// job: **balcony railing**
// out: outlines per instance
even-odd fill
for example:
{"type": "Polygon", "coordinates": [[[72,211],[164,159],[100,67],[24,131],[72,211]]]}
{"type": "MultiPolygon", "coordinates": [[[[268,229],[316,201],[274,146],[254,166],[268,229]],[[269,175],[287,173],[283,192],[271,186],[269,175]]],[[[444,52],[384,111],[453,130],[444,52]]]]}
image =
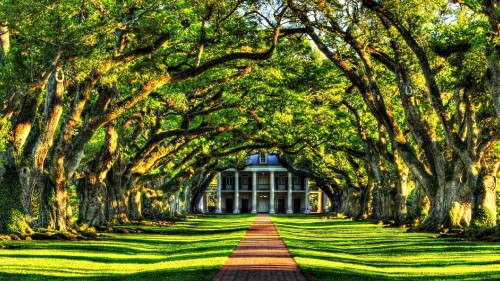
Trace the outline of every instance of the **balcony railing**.
{"type": "MultiPolygon", "coordinates": [[[[251,185],[247,184],[241,184],[243,185],[239,185],[239,190],[243,191],[247,191],[252,190],[252,189],[251,185]]],[[[270,190],[270,184],[257,184],[257,190],[270,190]]],[[[278,184],[274,187],[279,191],[286,191],[288,190],[287,185],[284,185],[278,184]]],[[[223,185],[221,190],[231,191],[235,190],[235,186],[233,185],[223,185]]],[[[293,185],[293,190],[296,191],[304,190],[304,188],[300,184],[298,185],[293,185]]],[[[317,190],[317,186],[315,190],[312,186],[309,191],[312,191],[317,190]]]]}
{"type": "Polygon", "coordinates": [[[270,185],[268,184],[258,184],[257,186],[257,190],[270,190],[270,185]]]}

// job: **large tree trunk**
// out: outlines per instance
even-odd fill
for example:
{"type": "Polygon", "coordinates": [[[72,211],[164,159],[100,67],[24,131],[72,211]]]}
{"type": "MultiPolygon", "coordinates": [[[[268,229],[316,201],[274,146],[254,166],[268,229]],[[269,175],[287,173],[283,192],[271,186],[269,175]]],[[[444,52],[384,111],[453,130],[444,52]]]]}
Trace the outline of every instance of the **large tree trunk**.
{"type": "Polygon", "coordinates": [[[8,53],[10,48],[10,37],[8,27],[0,23],[0,66],[4,66],[5,64],[5,57],[8,53]]]}
{"type": "Polygon", "coordinates": [[[383,214],[384,210],[383,209],[383,200],[384,200],[382,192],[383,192],[384,187],[377,185],[375,185],[373,189],[372,194],[373,199],[372,202],[372,210],[371,218],[375,219],[376,220],[381,220],[385,219],[383,214]]]}
{"type": "Polygon", "coordinates": [[[98,181],[94,178],[89,178],[87,177],[81,181],[84,181],[84,183],[79,184],[77,189],[78,193],[79,204],[78,223],[85,223],[91,226],[98,226],[103,225],[107,222],[105,214],[105,207],[106,188],[102,182],[98,181]]]}
{"type": "Polygon", "coordinates": [[[23,99],[23,105],[13,122],[14,124],[9,135],[9,142],[5,156],[6,163],[3,176],[0,176],[0,214],[1,218],[0,228],[0,232],[18,232],[22,233],[32,231],[28,225],[31,220],[30,214],[31,210],[32,190],[34,183],[30,169],[31,165],[25,165],[30,156],[29,150],[32,146],[25,144],[29,143],[28,138],[32,130],[33,125],[43,92],[41,88],[36,88],[26,94],[23,99]]]}
{"type": "Polygon", "coordinates": [[[362,211],[362,207],[360,203],[360,194],[359,190],[355,190],[352,188],[347,188],[342,194],[342,201],[341,199],[342,204],[340,208],[340,212],[349,217],[356,218],[354,219],[358,219],[361,217],[362,211]]]}
{"type": "Polygon", "coordinates": [[[41,186],[40,195],[39,211],[38,224],[39,226],[50,229],[55,229],[56,212],[54,204],[52,204],[54,196],[53,189],[53,185],[47,180],[45,180],[45,183],[41,186]]]}
{"type": "Polygon", "coordinates": [[[129,200],[128,204],[127,217],[132,220],[138,221],[143,219],[142,212],[142,188],[140,187],[135,187],[129,191],[129,200]]]}
{"type": "Polygon", "coordinates": [[[102,225],[106,223],[105,209],[107,200],[105,200],[107,187],[105,181],[108,173],[115,163],[118,154],[116,153],[118,141],[118,134],[113,120],[106,127],[106,141],[100,153],[98,158],[92,161],[84,179],[82,179],[79,185],[78,192],[80,203],[79,222],[85,222],[92,226],[102,225]]]}
{"type": "Polygon", "coordinates": [[[55,229],[61,231],[66,231],[71,225],[73,221],[71,207],[69,203],[69,194],[65,183],[58,183],[55,187],[55,202],[56,214],[55,229]]]}
{"type": "Polygon", "coordinates": [[[451,223],[452,227],[465,227],[469,226],[471,219],[471,191],[469,181],[469,179],[466,175],[464,165],[460,162],[455,165],[452,179],[452,206],[450,211],[451,223]]]}
{"type": "Polygon", "coordinates": [[[54,180],[47,180],[45,185],[42,189],[42,193],[41,200],[42,200],[40,214],[43,219],[39,222],[42,227],[50,228],[61,231],[66,231],[73,222],[72,217],[71,205],[69,203],[69,194],[67,188],[68,181],[64,175],[64,156],[59,156],[53,165],[55,170],[54,180]]]}
{"type": "Polygon", "coordinates": [[[25,213],[25,209],[22,203],[22,188],[19,177],[19,173],[12,165],[7,165],[4,174],[0,176],[0,233],[20,233],[22,234],[31,232],[31,228],[26,221],[25,213]]]}
{"type": "Polygon", "coordinates": [[[107,221],[110,223],[125,223],[129,222],[127,215],[127,208],[128,196],[123,184],[124,180],[122,176],[122,172],[124,169],[123,159],[119,156],[110,170],[106,175],[106,208],[105,212],[107,221]]]}
{"type": "Polygon", "coordinates": [[[482,167],[476,172],[470,170],[468,174],[471,186],[472,194],[472,217],[471,226],[480,227],[490,228],[496,226],[497,222],[497,210],[496,193],[497,175],[500,163],[500,161],[496,161],[498,162],[490,167],[482,167]]]}
{"type": "Polygon", "coordinates": [[[106,190],[106,216],[107,222],[116,224],[125,223],[129,222],[127,215],[127,202],[128,198],[125,193],[121,185],[118,184],[114,185],[108,185],[108,188],[106,190]]]}
{"type": "Polygon", "coordinates": [[[407,208],[408,188],[408,184],[409,170],[406,165],[399,163],[397,159],[394,164],[395,164],[398,175],[398,180],[396,184],[396,190],[393,214],[395,222],[399,224],[400,223],[405,221],[408,214],[407,208]]]}
{"type": "Polygon", "coordinates": [[[486,1],[482,1],[483,8],[482,12],[486,14],[488,18],[491,28],[491,33],[489,37],[491,38],[493,42],[491,42],[493,47],[492,50],[488,50],[487,52],[489,56],[488,68],[486,78],[486,86],[489,91],[491,95],[498,119],[500,121],[500,44],[498,40],[500,33],[500,21],[499,4],[500,4],[498,0],[488,0],[486,1]]]}
{"type": "Polygon", "coordinates": [[[489,61],[487,75],[486,74],[487,81],[486,85],[491,95],[496,112],[498,120],[500,120],[500,54],[492,55],[489,61]]]}
{"type": "Polygon", "coordinates": [[[421,225],[417,227],[417,230],[434,232],[435,231],[439,231],[445,228],[452,226],[451,214],[453,194],[452,193],[452,182],[450,181],[445,183],[439,184],[437,190],[434,192],[426,192],[430,203],[430,207],[428,215],[425,221],[421,225]]]}
{"type": "Polygon", "coordinates": [[[429,212],[430,204],[429,199],[425,192],[425,190],[418,181],[415,181],[415,187],[413,191],[413,198],[409,216],[414,224],[421,224],[427,217],[429,212]]]}
{"type": "Polygon", "coordinates": [[[362,219],[374,218],[376,219],[376,218],[378,211],[378,209],[374,208],[374,205],[377,204],[378,200],[377,193],[376,195],[377,190],[375,187],[376,183],[371,176],[368,180],[366,187],[362,192],[362,197],[361,195],[363,207],[362,219]]]}

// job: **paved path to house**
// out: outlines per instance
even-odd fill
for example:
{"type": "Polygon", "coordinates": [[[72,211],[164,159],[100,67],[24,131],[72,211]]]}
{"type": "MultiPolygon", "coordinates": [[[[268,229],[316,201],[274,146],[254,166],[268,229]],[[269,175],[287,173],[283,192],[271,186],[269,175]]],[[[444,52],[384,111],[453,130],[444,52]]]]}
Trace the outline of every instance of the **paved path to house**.
{"type": "Polygon", "coordinates": [[[214,281],[247,281],[251,280],[260,281],[278,281],[282,280],[291,281],[307,281],[302,273],[280,237],[268,214],[259,214],[256,218],[243,238],[213,280],[214,281]]]}

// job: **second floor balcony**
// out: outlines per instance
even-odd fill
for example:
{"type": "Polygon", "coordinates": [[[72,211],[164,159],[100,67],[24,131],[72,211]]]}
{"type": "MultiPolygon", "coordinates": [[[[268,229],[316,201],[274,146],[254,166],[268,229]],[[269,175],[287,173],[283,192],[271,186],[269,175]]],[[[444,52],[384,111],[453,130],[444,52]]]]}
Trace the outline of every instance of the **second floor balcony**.
{"type": "Polygon", "coordinates": [[[257,184],[257,190],[270,190],[270,185],[268,184],[257,184]]]}

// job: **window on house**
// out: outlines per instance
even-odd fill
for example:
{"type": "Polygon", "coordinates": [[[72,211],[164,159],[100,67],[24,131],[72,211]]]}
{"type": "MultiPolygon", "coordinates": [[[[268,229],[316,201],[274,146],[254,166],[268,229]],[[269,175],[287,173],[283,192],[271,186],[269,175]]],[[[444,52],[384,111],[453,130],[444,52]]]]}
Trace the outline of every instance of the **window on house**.
{"type": "Polygon", "coordinates": [[[285,185],[286,183],[286,178],[287,177],[283,176],[280,175],[277,180],[277,184],[280,185],[285,185]]]}
{"type": "Polygon", "coordinates": [[[243,176],[241,179],[241,181],[243,185],[247,185],[249,181],[249,180],[248,176],[243,176]]]}
{"type": "Polygon", "coordinates": [[[267,162],[267,158],[265,153],[260,153],[259,158],[259,163],[262,164],[266,164],[267,162]]]}
{"type": "Polygon", "coordinates": [[[301,184],[300,179],[300,177],[294,176],[293,179],[293,184],[295,185],[299,185],[301,184]]]}

